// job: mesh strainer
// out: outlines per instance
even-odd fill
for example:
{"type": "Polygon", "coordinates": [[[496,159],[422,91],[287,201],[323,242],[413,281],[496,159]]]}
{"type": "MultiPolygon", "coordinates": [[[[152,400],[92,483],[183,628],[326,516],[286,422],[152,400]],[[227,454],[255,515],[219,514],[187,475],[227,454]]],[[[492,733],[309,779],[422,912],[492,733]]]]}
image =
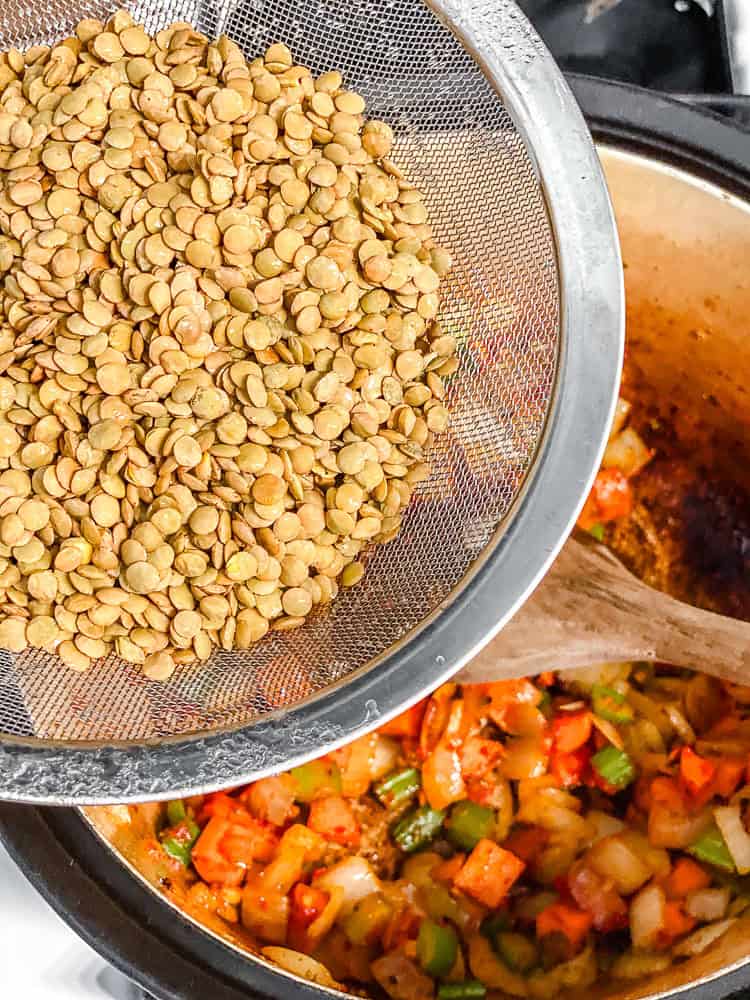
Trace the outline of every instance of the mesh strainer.
{"type": "MultiPolygon", "coordinates": [[[[67,804],[152,798],[238,783],[303,760],[354,737],[403,709],[458,669],[511,615],[545,571],[571,526],[598,463],[617,388],[623,336],[623,305],[616,235],[602,175],[581,116],[553,60],[510,0],[282,0],[137,0],[125,6],[152,31],[183,19],[210,35],[225,32],[251,55],[280,39],[314,72],[336,67],[368,100],[368,114],[388,120],[397,133],[395,159],[425,191],[437,239],[455,256],[441,320],[459,339],[461,368],[449,387],[452,424],[432,452],[433,476],[419,488],[397,540],[371,553],[365,581],[295,633],[277,633],[248,652],[218,653],[206,664],[182,668],[169,682],[149,682],[134,669],[112,658],[82,676],[62,669],[56,659],[38,652],[0,656],[0,797],[67,804]]],[[[82,17],[106,18],[115,9],[110,0],[4,0],[0,5],[0,49],[48,42],[69,32],[82,17]]]]}

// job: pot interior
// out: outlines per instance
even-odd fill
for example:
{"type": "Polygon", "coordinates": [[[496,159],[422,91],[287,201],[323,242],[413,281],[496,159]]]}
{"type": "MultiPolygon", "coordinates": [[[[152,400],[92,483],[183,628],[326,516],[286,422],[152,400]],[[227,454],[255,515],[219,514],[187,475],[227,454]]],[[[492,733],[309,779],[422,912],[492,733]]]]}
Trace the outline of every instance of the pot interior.
{"type": "Polygon", "coordinates": [[[617,530],[613,543],[621,558],[648,583],[679,598],[720,613],[750,620],[750,345],[745,321],[750,309],[750,278],[746,269],[750,244],[750,205],[725,191],[671,166],[631,153],[605,148],[600,150],[614,204],[623,254],[627,310],[627,342],[622,394],[634,404],[634,422],[657,455],[635,483],[638,502],[635,514],[617,530]]]}
{"type": "MultiPolygon", "coordinates": [[[[599,147],[615,208],[624,259],[627,308],[627,349],[623,395],[634,404],[634,419],[647,442],[659,449],[659,455],[645,473],[638,497],[639,521],[617,532],[615,546],[622,558],[651,583],[707,607],[750,619],[750,365],[750,343],[745,328],[750,309],[750,283],[747,266],[750,237],[750,206],[742,200],[679,169],[633,153],[609,147],[599,147]],[[656,537],[660,557],[642,556],[656,537]]],[[[750,918],[743,918],[708,952],[660,974],[627,986],[608,986],[587,992],[587,997],[634,998],[665,995],[690,985],[704,984],[748,960],[750,918]]],[[[121,854],[152,883],[146,858],[113,821],[115,809],[89,809],[89,817],[105,839],[114,840],[121,854]]],[[[230,930],[215,917],[208,928],[236,949],[243,946],[242,933],[230,930]]]]}
{"type": "MultiPolygon", "coordinates": [[[[601,146],[599,150],[615,210],[624,266],[627,317],[626,354],[622,395],[634,404],[633,420],[657,456],[636,481],[637,511],[616,533],[612,545],[632,569],[654,586],[711,610],[750,620],[750,341],[746,327],[750,296],[747,262],[750,245],[750,205],[727,191],[672,166],[631,152],[601,146]]],[[[589,991],[589,995],[630,999],[659,996],[706,982],[749,961],[750,918],[744,916],[708,952],[627,987],[613,985],[589,991]]]]}
{"type": "Polygon", "coordinates": [[[746,320],[750,306],[750,280],[747,263],[750,246],[750,205],[727,192],[674,167],[635,154],[604,147],[599,150],[613,200],[623,256],[627,308],[626,389],[633,384],[672,426],[679,439],[691,445],[716,444],[711,460],[716,470],[748,487],[750,483],[750,353],[746,320]]]}

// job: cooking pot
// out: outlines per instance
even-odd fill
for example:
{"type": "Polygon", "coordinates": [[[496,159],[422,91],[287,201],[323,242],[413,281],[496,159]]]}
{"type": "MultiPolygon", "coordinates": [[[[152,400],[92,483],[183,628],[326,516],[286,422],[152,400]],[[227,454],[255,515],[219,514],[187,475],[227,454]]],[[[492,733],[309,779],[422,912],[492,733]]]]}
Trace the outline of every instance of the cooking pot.
{"type": "MultiPolygon", "coordinates": [[[[657,527],[673,540],[668,561],[640,568],[677,593],[695,595],[703,602],[750,618],[750,601],[744,601],[750,546],[745,530],[750,486],[750,343],[745,330],[750,308],[750,134],[725,120],[646,91],[587,78],[572,78],[572,83],[598,141],[615,204],[625,260],[628,316],[627,398],[638,396],[638,417],[683,472],[657,527]],[[698,548],[702,559],[689,557],[698,548]]],[[[9,851],[41,894],[94,949],[159,1000],[239,1000],[250,996],[320,998],[327,992],[247,957],[236,947],[176,911],[114,853],[79,811],[7,805],[0,807],[0,832],[9,851]]],[[[748,927],[742,923],[710,952],[657,979],[619,991],[620,996],[662,996],[679,992],[682,997],[720,998],[750,986],[748,927]]],[[[617,537],[623,556],[638,563],[638,540],[627,534],[617,537]]],[[[656,464],[655,478],[666,484],[670,469],[656,464]]]]}

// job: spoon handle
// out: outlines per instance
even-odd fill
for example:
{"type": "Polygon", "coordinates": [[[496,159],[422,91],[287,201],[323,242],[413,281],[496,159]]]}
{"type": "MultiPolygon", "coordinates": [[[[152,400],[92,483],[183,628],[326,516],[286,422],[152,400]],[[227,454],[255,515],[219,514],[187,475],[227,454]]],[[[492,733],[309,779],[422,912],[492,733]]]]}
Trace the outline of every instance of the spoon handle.
{"type": "Polygon", "coordinates": [[[457,675],[461,682],[485,682],[601,663],[631,660],[658,660],[695,668],[737,683],[750,683],[750,624],[693,607],[647,586],[631,574],[608,549],[599,544],[570,538],[536,591],[498,635],[457,675]]]}

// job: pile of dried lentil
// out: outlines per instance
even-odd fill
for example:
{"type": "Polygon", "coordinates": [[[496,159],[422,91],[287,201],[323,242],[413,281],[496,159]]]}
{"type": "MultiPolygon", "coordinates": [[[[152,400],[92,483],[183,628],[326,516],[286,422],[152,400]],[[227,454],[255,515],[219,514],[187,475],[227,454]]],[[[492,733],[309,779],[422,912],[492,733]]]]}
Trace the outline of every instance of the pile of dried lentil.
{"type": "Polygon", "coordinates": [[[362,548],[394,537],[414,486],[429,473],[424,457],[432,435],[446,428],[443,377],[455,371],[454,342],[436,323],[440,279],[450,258],[434,244],[421,195],[388,160],[393,138],[388,124],[363,119],[364,101],[333,70],[316,79],[279,43],[250,63],[225,36],[213,42],[184,23],[150,36],[122,10],[106,24],[87,19],[61,44],[0,55],[0,646],[18,653],[28,646],[55,650],[69,667],[81,671],[113,650],[153,679],[168,678],[177,664],[209,657],[213,647],[247,648],[271,629],[290,629],[362,577],[362,548]]]}

